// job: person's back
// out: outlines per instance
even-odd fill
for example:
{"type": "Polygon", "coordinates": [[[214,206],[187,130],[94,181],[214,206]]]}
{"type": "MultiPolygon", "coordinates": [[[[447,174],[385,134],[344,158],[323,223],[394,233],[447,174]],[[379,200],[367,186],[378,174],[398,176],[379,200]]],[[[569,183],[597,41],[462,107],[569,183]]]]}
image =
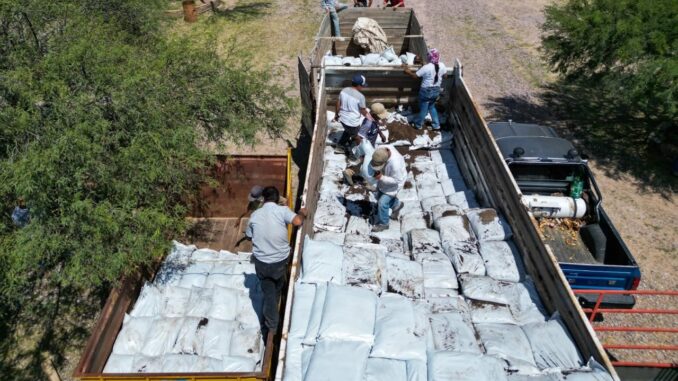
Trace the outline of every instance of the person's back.
{"type": "Polygon", "coordinates": [[[261,207],[252,213],[248,225],[248,236],[252,237],[253,253],[256,258],[265,263],[272,263],[281,261],[287,258],[290,252],[287,225],[292,223],[295,213],[287,207],[281,206],[274,202],[265,202],[261,207]]]}
{"type": "Polygon", "coordinates": [[[446,66],[442,62],[438,62],[438,70],[436,75],[435,64],[429,63],[421,67],[415,74],[422,79],[421,88],[437,87],[441,87],[443,78],[447,71],[446,66]]]}
{"type": "Polygon", "coordinates": [[[340,92],[339,99],[340,106],[339,113],[339,121],[346,126],[352,127],[356,127],[360,126],[361,110],[366,108],[366,101],[364,95],[354,87],[346,87],[340,92]]]}

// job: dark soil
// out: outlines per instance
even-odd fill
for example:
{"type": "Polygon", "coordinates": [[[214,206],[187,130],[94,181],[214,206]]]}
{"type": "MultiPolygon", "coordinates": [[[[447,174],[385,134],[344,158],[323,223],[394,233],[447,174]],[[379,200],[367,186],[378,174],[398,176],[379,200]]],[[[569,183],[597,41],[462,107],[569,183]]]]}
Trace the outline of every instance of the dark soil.
{"type": "Polygon", "coordinates": [[[492,209],[486,209],[478,214],[483,225],[488,225],[486,224],[492,223],[497,216],[496,212],[492,209]]]}
{"type": "Polygon", "coordinates": [[[426,150],[414,150],[410,151],[408,146],[404,148],[408,149],[407,153],[403,155],[407,155],[407,158],[405,158],[406,164],[410,165],[416,162],[416,158],[421,157],[430,157],[429,152],[426,150]]]}
{"type": "Polygon", "coordinates": [[[442,217],[453,216],[457,216],[461,215],[458,211],[454,210],[450,210],[443,212],[442,217]]]}
{"type": "Polygon", "coordinates": [[[370,236],[371,243],[376,244],[380,244],[381,240],[378,237],[370,236]]]}
{"type": "Polygon", "coordinates": [[[422,134],[420,131],[418,131],[409,125],[405,123],[397,122],[386,123],[386,126],[389,132],[389,136],[388,137],[389,141],[393,142],[401,140],[405,140],[411,142],[418,136],[422,134]]]}
{"type": "Polygon", "coordinates": [[[352,170],[354,174],[353,173],[352,179],[355,183],[359,183],[364,181],[364,179],[361,174],[360,176],[361,170],[361,166],[362,165],[358,164],[357,165],[349,166],[346,168],[352,170]]]}
{"type": "Polygon", "coordinates": [[[406,181],[403,187],[405,189],[409,189],[413,188],[413,186],[412,182],[408,180],[409,181],[406,181]]]}

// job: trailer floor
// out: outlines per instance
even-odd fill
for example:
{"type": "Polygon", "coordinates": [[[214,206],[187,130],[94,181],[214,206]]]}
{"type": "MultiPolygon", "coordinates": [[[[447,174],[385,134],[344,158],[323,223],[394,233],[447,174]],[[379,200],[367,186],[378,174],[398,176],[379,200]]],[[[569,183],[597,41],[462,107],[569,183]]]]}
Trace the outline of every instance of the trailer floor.
{"type": "Polygon", "coordinates": [[[587,247],[582,240],[579,233],[572,235],[571,230],[567,230],[557,226],[556,227],[544,226],[542,232],[545,238],[545,242],[550,246],[554,254],[559,262],[591,264],[597,264],[587,247]]]}
{"type": "Polygon", "coordinates": [[[242,240],[249,218],[249,217],[234,218],[216,218],[192,219],[193,225],[187,234],[187,242],[191,242],[200,248],[209,248],[215,250],[227,250],[233,252],[241,251],[249,253],[252,249],[252,243],[248,240],[242,240]]]}

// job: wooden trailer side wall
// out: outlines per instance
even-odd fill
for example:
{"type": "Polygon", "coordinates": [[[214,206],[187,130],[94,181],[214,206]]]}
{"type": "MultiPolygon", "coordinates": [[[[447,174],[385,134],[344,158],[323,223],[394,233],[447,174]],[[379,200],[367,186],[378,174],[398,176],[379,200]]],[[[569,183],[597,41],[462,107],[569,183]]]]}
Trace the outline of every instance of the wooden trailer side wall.
{"type": "Polygon", "coordinates": [[[515,242],[522,254],[529,275],[533,278],[543,302],[550,312],[558,311],[582,354],[586,358],[592,357],[605,366],[616,378],[616,373],[570,288],[553,254],[540,235],[536,221],[527,211],[521,201],[521,194],[500,154],[490,132],[461,76],[461,66],[457,64],[454,71],[454,83],[449,103],[453,114],[455,141],[455,153],[468,182],[484,202],[499,210],[507,220],[512,228],[515,242]]]}

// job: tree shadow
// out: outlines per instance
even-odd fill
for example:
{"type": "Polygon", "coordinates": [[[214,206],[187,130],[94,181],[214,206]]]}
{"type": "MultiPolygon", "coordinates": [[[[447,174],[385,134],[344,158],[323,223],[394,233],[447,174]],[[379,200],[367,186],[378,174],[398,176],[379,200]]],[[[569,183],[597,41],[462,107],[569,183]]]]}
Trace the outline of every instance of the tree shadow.
{"type": "Polygon", "coordinates": [[[632,115],[627,106],[611,96],[607,96],[593,85],[560,82],[542,87],[540,94],[535,98],[517,95],[492,98],[484,105],[490,112],[489,120],[506,120],[511,119],[517,122],[531,122],[553,127],[563,137],[570,140],[585,153],[595,160],[597,165],[611,178],[620,179],[629,174],[636,179],[641,190],[657,192],[667,199],[671,198],[678,185],[678,178],[672,174],[672,166],[678,155],[668,154],[664,146],[654,142],[653,135],[659,128],[660,122],[641,115],[632,115]]]}
{"type": "Polygon", "coordinates": [[[244,2],[241,0],[232,8],[222,8],[220,7],[215,9],[215,15],[223,18],[229,21],[247,21],[266,15],[273,4],[273,2],[269,0],[265,0],[253,2],[244,2]]]}

